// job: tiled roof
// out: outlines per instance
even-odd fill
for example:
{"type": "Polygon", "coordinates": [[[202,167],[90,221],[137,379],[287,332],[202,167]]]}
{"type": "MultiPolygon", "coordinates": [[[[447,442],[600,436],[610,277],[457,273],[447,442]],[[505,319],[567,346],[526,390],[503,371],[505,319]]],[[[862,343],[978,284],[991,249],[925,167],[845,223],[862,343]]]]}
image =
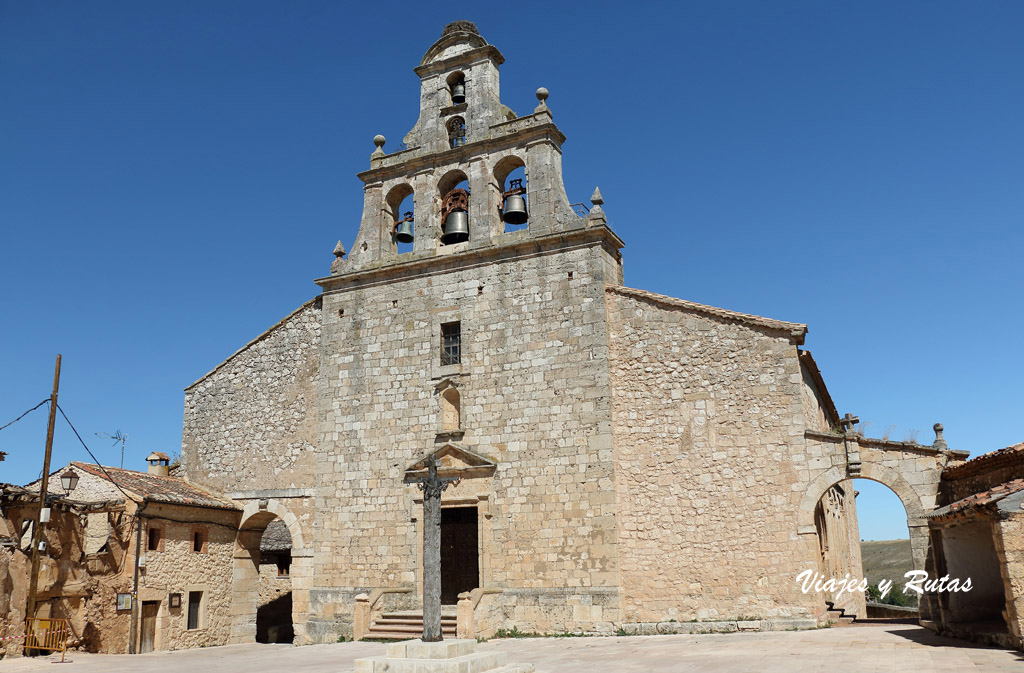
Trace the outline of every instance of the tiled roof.
{"type": "Polygon", "coordinates": [[[615,285],[606,285],[606,291],[622,295],[646,300],[672,307],[682,308],[711,317],[784,332],[801,344],[807,332],[807,324],[786,322],[754,315],[741,313],[688,301],[647,291],[615,285]]]}
{"type": "Polygon", "coordinates": [[[284,522],[279,519],[275,519],[268,524],[261,539],[260,548],[261,552],[269,552],[289,550],[293,547],[290,533],[284,522]]]}
{"type": "Polygon", "coordinates": [[[71,465],[91,475],[114,483],[129,494],[136,496],[139,501],[144,499],[152,501],[185,505],[211,507],[225,509],[240,509],[233,501],[214,495],[177,477],[164,476],[111,467],[100,468],[95,465],[72,461],[71,465]]]}
{"type": "MultiPolygon", "coordinates": [[[[944,470],[942,477],[947,480],[955,480],[973,476],[987,470],[1011,466],[1019,464],[1024,465],[1024,442],[978,456],[968,461],[944,470]]],[[[1021,476],[1024,477],[1024,467],[1022,467],[1021,476]]]]}
{"type": "Polygon", "coordinates": [[[965,513],[998,504],[998,508],[1007,511],[1021,511],[1021,501],[1024,496],[1024,479],[1016,479],[1004,483],[987,490],[972,495],[946,506],[938,509],[928,515],[928,518],[939,518],[960,513],[965,513]],[[1010,498],[1016,494],[1020,494],[1020,497],[1010,498]]]}

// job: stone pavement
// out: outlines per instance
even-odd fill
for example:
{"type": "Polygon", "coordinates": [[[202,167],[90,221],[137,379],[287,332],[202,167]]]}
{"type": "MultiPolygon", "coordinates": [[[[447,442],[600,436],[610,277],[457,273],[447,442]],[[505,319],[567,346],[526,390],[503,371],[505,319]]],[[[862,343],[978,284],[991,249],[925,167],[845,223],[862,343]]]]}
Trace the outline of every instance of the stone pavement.
{"type": "MultiPolygon", "coordinates": [[[[692,635],[494,640],[480,645],[480,651],[496,650],[508,652],[509,663],[533,663],[538,673],[666,672],[765,673],[841,672],[868,673],[1024,672],[1024,653],[974,645],[966,642],[938,637],[924,628],[904,624],[888,624],[794,632],[778,632],[692,635]]],[[[54,668],[50,658],[0,660],[0,672],[44,671],[66,673],[167,673],[196,670],[220,673],[248,673],[271,671],[290,673],[343,673],[351,670],[354,659],[383,654],[386,644],[361,642],[299,647],[251,644],[155,653],[135,656],[68,653],[70,663],[54,668]]]]}

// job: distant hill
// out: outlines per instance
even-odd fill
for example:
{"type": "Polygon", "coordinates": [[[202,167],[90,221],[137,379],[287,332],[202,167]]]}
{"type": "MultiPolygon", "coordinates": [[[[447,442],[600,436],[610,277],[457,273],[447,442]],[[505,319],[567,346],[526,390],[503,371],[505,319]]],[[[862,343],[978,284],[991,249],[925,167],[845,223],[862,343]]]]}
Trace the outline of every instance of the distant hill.
{"type": "MultiPolygon", "coordinates": [[[[892,592],[902,592],[903,586],[907,580],[903,574],[913,569],[912,553],[909,538],[900,540],[876,541],[861,541],[861,551],[864,573],[870,585],[875,586],[882,580],[887,579],[893,582],[892,592]]],[[[917,595],[912,592],[907,595],[912,605],[917,605],[917,595]]]]}

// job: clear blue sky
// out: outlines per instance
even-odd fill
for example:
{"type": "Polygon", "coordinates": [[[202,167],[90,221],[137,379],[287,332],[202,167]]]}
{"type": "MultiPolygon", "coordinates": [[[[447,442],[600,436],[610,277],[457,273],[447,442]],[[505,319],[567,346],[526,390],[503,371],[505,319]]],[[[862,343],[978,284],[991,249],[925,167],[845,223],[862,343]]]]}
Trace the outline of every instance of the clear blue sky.
{"type": "MultiPolygon", "coordinates": [[[[759,2],[463,4],[460,11],[436,3],[244,2],[0,2],[0,226],[1,236],[0,425],[49,395],[54,355],[64,353],[61,404],[104,462],[117,465],[120,450],[94,432],[128,433],[128,467],[140,467],[147,452],[180,447],[183,388],[318,291],[312,280],[328,273],[336,240],[351,248],[360,216],[362,192],[355,173],[368,168],[373,135],[383,133],[392,152],[417,117],[418,81],[412,70],[447,21],[468,18],[503,52],[502,99],[521,115],[533,110],[537,86],[548,87],[555,120],[566,134],[564,172],[571,201],[583,201],[600,184],[610,221],[624,240],[626,284],[721,307],[810,324],[808,341],[841,412],[859,413],[870,434],[932,441],[931,424],[943,421],[950,446],[982,453],[1022,440],[1020,382],[1024,377],[1021,251],[1024,246],[1024,79],[1024,2],[759,2]]],[[[0,434],[0,481],[26,483],[40,472],[46,417],[41,409],[0,434]]],[[[58,424],[53,464],[86,458],[65,426],[58,424]]]]}

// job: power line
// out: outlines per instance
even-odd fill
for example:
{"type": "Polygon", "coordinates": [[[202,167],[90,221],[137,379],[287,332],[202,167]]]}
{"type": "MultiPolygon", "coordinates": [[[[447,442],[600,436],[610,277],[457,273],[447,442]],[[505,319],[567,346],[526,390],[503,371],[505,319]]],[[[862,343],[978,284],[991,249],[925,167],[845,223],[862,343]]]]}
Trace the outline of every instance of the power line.
{"type": "MultiPolygon", "coordinates": [[[[111,483],[129,500],[134,500],[129,494],[122,489],[119,485],[100,463],[81,437],[77,430],[70,421],[58,403],[57,408],[78,439],[95,463],[111,483]]],[[[44,479],[48,479],[48,475],[44,475],[44,479]]]]}
{"type": "Polygon", "coordinates": [[[22,414],[18,417],[12,421],[8,423],[3,426],[0,426],[0,431],[6,428],[20,420],[33,411],[50,401],[50,398],[46,398],[38,404],[32,408],[22,414]]]}

